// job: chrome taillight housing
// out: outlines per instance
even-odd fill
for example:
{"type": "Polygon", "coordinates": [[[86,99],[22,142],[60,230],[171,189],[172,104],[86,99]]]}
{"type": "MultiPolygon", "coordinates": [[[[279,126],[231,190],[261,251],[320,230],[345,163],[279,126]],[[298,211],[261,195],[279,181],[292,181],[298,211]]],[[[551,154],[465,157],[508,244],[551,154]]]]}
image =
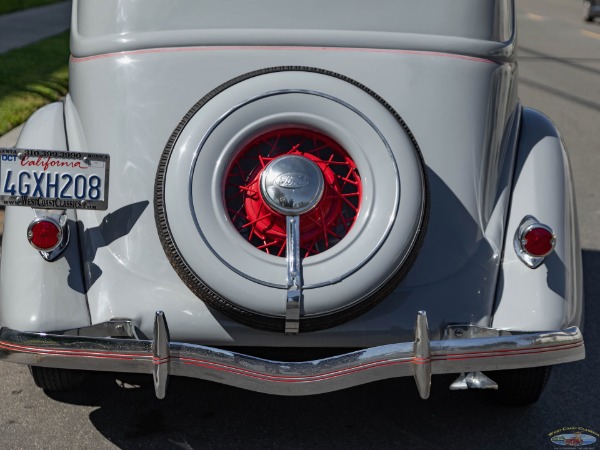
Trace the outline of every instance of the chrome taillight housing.
{"type": "Polygon", "coordinates": [[[553,252],[556,244],[556,236],[553,230],[547,225],[541,223],[531,216],[526,216],[522,221],[515,234],[514,243],[515,252],[526,265],[531,268],[536,268],[541,265],[545,258],[553,252]]]}
{"type": "Polygon", "coordinates": [[[35,217],[28,226],[27,233],[27,238],[32,247],[39,251],[41,256],[48,261],[53,261],[62,253],[68,244],[69,238],[69,231],[66,212],[62,211],[57,213],[43,210],[35,210],[35,217]]]}

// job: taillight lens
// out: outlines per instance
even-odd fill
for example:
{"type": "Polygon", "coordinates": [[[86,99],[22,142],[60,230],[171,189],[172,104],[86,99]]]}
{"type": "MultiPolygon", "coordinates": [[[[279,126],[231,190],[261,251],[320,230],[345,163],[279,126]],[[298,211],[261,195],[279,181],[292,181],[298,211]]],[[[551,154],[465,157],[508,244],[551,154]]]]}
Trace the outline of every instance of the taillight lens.
{"type": "Polygon", "coordinates": [[[535,257],[542,257],[546,256],[552,252],[555,245],[556,239],[552,231],[547,227],[538,225],[529,228],[523,235],[521,241],[521,245],[524,251],[528,254],[535,257]]]}
{"type": "Polygon", "coordinates": [[[62,239],[62,227],[55,221],[47,219],[41,219],[43,220],[38,220],[31,223],[28,230],[28,239],[31,245],[38,250],[48,252],[56,248],[60,243],[62,239]]]}
{"type": "Polygon", "coordinates": [[[516,231],[514,238],[514,249],[518,257],[524,264],[533,269],[537,268],[544,262],[545,258],[554,251],[556,243],[556,235],[550,226],[540,223],[534,216],[525,216],[516,231]]]}

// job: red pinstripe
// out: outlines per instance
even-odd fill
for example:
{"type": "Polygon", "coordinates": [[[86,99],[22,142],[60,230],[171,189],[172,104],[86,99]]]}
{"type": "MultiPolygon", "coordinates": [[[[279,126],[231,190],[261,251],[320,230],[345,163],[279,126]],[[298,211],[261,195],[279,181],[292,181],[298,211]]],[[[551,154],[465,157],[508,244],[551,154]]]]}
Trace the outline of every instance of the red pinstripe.
{"type": "Polygon", "coordinates": [[[213,46],[197,47],[175,47],[135,50],[103,54],[85,57],[77,57],[71,56],[71,62],[76,63],[80,63],[100,59],[104,59],[132,55],[162,53],[193,52],[222,51],[240,51],[253,50],[286,51],[284,52],[297,51],[339,52],[376,53],[410,55],[419,55],[423,56],[451,58],[483,63],[494,64],[498,63],[488,59],[441,52],[411,50],[389,49],[353,48],[332,47],[288,46],[213,46]]]}
{"type": "Polygon", "coordinates": [[[438,361],[456,361],[480,358],[491,358],[546,353],[583,347],[583,342],[570,343],[534,349],[518,349],[498,350],[491,352],[479,352],[457,353],[442,355],[434,355],[429,358],[412,357],[394,360],[383,360],[362,364],[357,366],[316,375],[305,376],[271,375],[220,363],[185,357],[155,358],[148,354],[140,353],[121,353],[83,350],[79,349],[69,350],[27,346],[0,341],[0,348],[10,352],[14,352],[72,357],[83,357],[122,360],[147,359],[155,365],[160,365],[179,360],[183,364],[231,373],[251,378],[275,382],[296,383],[323,381],[372,369],[394,365],[410,363],[417,365],[423,365],[438,361]]]}

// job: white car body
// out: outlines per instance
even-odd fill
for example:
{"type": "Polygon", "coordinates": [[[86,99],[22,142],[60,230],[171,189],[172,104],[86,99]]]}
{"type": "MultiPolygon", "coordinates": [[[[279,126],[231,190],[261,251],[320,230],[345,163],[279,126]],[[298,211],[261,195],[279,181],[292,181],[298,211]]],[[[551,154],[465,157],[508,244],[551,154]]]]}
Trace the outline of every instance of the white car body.
{"type": "Polygon", "coordinates": [[[49,263],[28,242],[26,232],[35,214],[44,216],[49,210],[12,206],[6,208],[0,287],[1,358],[34,366],[64,369],[113,370],[154,373],[158,396],[164,396],[168,373],[204,378],[264,392],[291,395],[325,392],[392,376],[415,375],[422,397],[428,397],[431,373],[465,373],[460,383],[471,388],[495,370],[547,366],[583,358],[581,256],[568,159],[557,130],[545,116],[518,103],[514,5],[508,0],[473,0],[422,2],[257,2],[158,1],[74,0],[69,93],[64,101],[43,108],[28,120],[16,148],[109,154],[110,180],[107,211],[66,210],[70,239],[62,254],[49,263]],[[265,130],[291,124],[333,136],[355,161],[361,175],[362,203],[354,226],[333,249],[296,261],[259,252],[238,236],[221,202],[222,177],[246,141],[265,130]],[[556,237],[553,251],[532,268],[524,262],[516,236],[527,217],[548,227],[556,237]],[[337,356],[315,362],[279,363],[250,356],[245,347],[284,348],[293,362],[295,347],[339,349],[337,356]],[[296,306],[289,279],[293,264],[300,264],[303,277],[296,306]],[[203,284],[234,305],[222,307],[197,295],[203,284]],[[385,295],[367,302],[380,289],[385,295]]]}

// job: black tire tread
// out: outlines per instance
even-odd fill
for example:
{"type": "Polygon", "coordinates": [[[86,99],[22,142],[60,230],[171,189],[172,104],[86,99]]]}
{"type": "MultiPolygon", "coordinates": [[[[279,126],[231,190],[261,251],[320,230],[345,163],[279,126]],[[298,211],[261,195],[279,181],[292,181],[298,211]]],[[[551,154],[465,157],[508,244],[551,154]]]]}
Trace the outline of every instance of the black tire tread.
{"type": "Polygon", "coordinates": [[[67,391],[77,389],[83,382],[85,371],[67,369],[53,368],[34,366],[30,366],[30,371],[36,385],[46,391],[57,392],[67,391]]]}
{"type": "Polygon", "coordinates": [[[537,402],[541,396],[546,386],[551,374],[552,366],[542,366],[540,367],[496,371],[487,374],[491,379],[498,383],[498,390],[493,393],[495,400],[499,403],[511,406],[524,406],[531,405],[537,402]]]}

